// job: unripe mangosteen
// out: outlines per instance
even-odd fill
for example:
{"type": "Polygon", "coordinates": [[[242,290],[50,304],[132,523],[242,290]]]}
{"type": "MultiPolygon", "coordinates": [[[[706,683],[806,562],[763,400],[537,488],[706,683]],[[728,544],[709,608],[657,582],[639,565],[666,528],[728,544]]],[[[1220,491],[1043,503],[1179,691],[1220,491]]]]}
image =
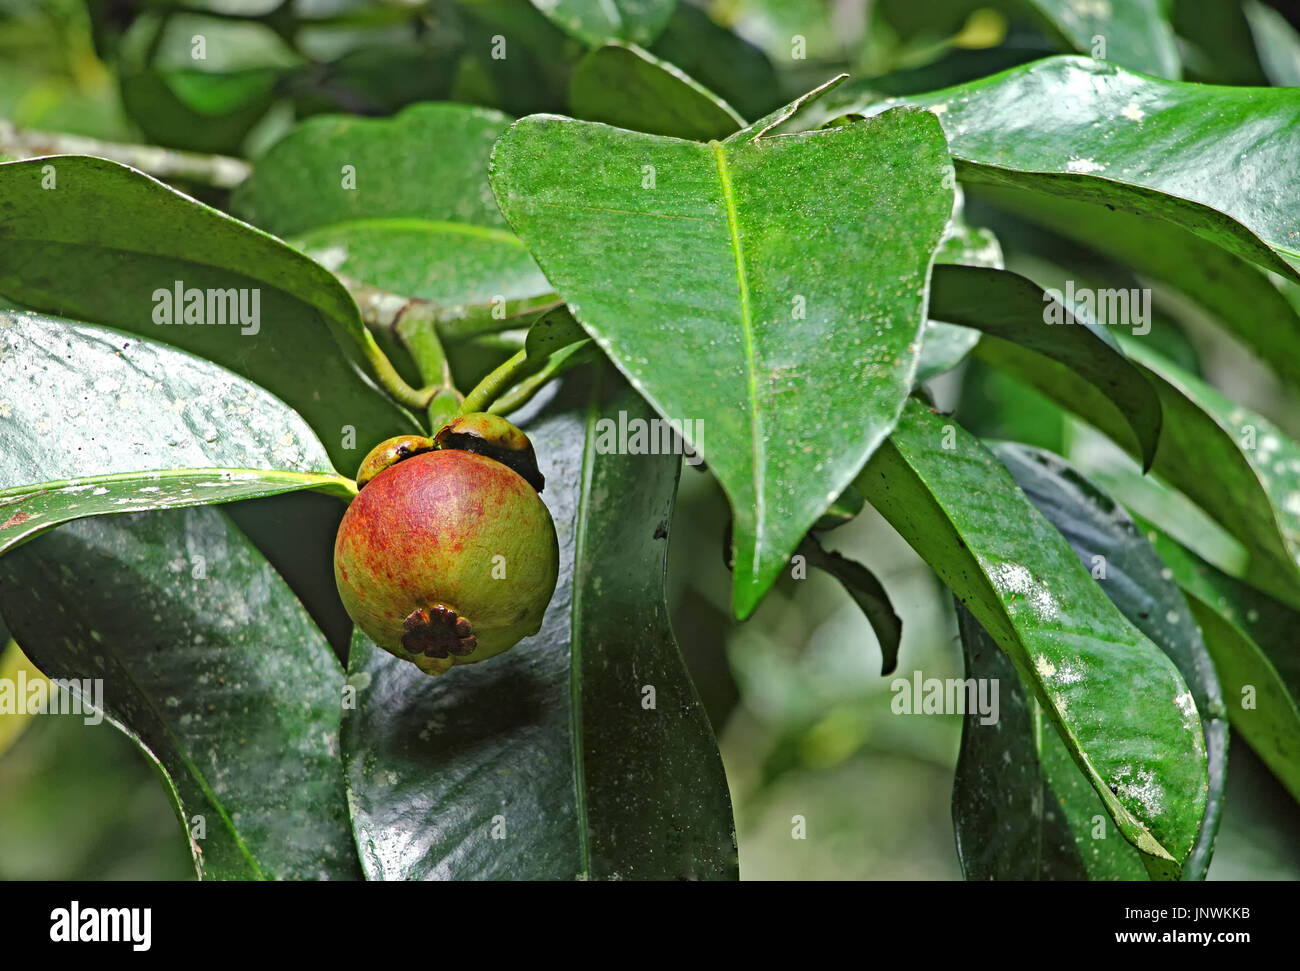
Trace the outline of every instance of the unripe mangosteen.
{"type": "MultiPolygon", "coordinates": [[[[536,488],[523,474],[486,454],[457,447],[453,431],[427,451],[395,438],[378,446],[361,465],[371,473],[343,517],[336,539],[334,562],[337,587],[350,618],[377,644],[431,674],[442,674],[456,664],[472,663],[497,655],[539,630],[558,578],[558,544],[552,519],[536,488]]],[[[522,432],[503,419],[486,415],[468,425],[491,430],[498,440],[487,444],[513,455],[526,454],[535,471],[532,446],[522,432]]]]}

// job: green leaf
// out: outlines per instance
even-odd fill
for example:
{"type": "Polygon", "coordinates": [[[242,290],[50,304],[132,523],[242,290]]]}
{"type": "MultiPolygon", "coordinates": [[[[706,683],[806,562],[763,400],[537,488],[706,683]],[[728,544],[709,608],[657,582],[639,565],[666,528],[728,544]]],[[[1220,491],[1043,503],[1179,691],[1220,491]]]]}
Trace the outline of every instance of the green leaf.
{"type": "Polygon", "coordinates": [[[1160,394],[1167,422],[1153,471],[1200,506],[1245,545],[1251,557],[1243,577],[1253,585],[1294,606],[1300,606],[1300,447],[1267,419],[1235,404],[1209,385],[1188,374],[1132,339],[1124,347],[1150,378],[1160,394]]]}
{"type": "MultiPolygon", "coordinates": [[[[1249,583],[1292,606],[1300,606],[1300,447],[1265,418],[1235,404],[1214,389],[1148,349],[1138,338],[1123,340],[1123,349],[1157,390],[1163,416],[1161,439],[1150,471],[1182,493],[1243,544],[1248,555],[1242,576],[1249,583]]],[[[1034,357],[1009,344],[990,349],[981,343],[978,353],[1092,425],[1136,456],[1129,432],[1108,400],[1066,368],[1034,357]]]]}
{"type": "Polygon", "coordinates": [[[688,2],[677,4],[666,26],[650,50],[656,56],[672,64],[724,99],[746,118],[759,117],[783,102],[782,86],[774,67],[762,51],[730,30],[715,23],[705,11],[688,2]]]}
{"type": "Polygon", "coordinates": [[[0,358],[4,364],[0,395],[0,553],[69,519],[213,503],[306,489],[351,495],[355,486],[334,471],[322,445],[299,416],[261,388],[216,365],[161,344],[105,328],[33,314],[0,310],[0,358]]]}
{"type": "Polygon", "coordinates": [[[72,523],[0,559],[0,609],[32,661],[50,678],[102,679],[102,707],[107,718],[131,738],[157,767],[186,833],[199,875],[216,879],[357,879],[360,874],[348,826],[340,763],[338,732],[343,674],[324,639],[282,580],[231,523],[216,510],[193,509],[72,523]]]}
{"type": "Polygon", "coordinates": [[[712,732],[673,639],[664,594],[664,568],[679,464],[675,457],[605,453],[597,446],[599,421],[653,416],[621,379],[607,378],[605,391],[577,386],[577,371],[527,428],[547,478],[546,499],[561,539],[560,582],[540,633],[497,658],[432,679],[355,635],[349,667],[359,706],[343,718],[344,753],[355,832],[365,870],[370,878],[666,879],[735,877],[737,865],[728,790],[712,732]]]}
{"type": "MultiPolygon", "coordinates": [[[[931,107],[941,119],[961,180],[1039,191],[1167,220],[1248,260],[1300,280],[1300,228],[1295,221],[1300,202],[1290,165],[1300,149],[1300,90],[1217,87],[1147,78],[1103,62],[1068,56],[1046,59],[951,89],[906,100],[931,107]]],[[[865,112],[881,110],[882,104],[862,107],[865,112]]]]}
{"type": "Polygon", "coordinates": [[[527,359],[542,362],[548,357],[574,344],[588,340],[587,334],[577,322],[566,307],[562,306],[542,313],[530,326],[526,334],[524,348],[527,359]]]}
{"type": "MultiPolygon", "coordinates": [[[[1033,504],[1063,535],[1104,592],[1132,624],[1140,630],[1174,662],[1193,696],[1205,737],[1209,785],[1206,808],[1197,843],[1183,871],[1182,879],[1203,879],[1210,860],[1222,810],[1227,760],[1227,713],[1215,667],[1190,608],[1160,558],[1125,511],[1114,500],[1053,454],[1015,444],[1002,443],[992,449],[1033,504]]],[[[1043,766],[1055,784],[1085,872],[1100,862],[1105,872],[1142,871],[1138,857],[1123,844],[1098,842],[1092,837],[1093,819],[1101,810],[1101,804],[1081,778],[1063,778],[1066,772],[1079,776],[1061,748],[1057,759],[1043,758],[1043,766]],[[1128,865],[1109,869],[1117,860],[1116,846],[1125,849],[1128,865]]],[[[986,760],[1008,740],[1004,725],[994,732],[967,717],[963,759],[972,747],[983,746],[986,760]]],[[[999,846],[1009,860],[1024,860],[1023,848],[1008,840],[999,846]]],[[[1001,767],[989,763],[995,780],[1001,767]]],[[[1054,878],[1066,877],[1066,873],[1051,873],[1054,878]]]]}
{"type": "Polygon", "coordinates": [[[1194,700],[1175,665],[1106,598],[1059,532],[1030,504],[1003,466],[974,439],[911,399],[894,433],[867,465],[854,484],[935,571],[1008,655],[1023,681],[1028,684],[1121,833],[1143,853],[1143,862],[1154,876],[1177,876],[1193,850],[1205,808],[1207,777],[1205,745],[1194,700]]]}
{"type": "Polygon", "coordinates": [[[647,133],[702,141],[724,138],[744,126],[745,122],[727,103],[672,65],[635,46],[608,45],[589,53],[575,69],[570,82],[570,107],[575,116],[582,119],[647,133]]]}
{"type": "Polygon", "coordinates": [[[976,328],[995,340],[1014,345],[1012,352],[1023,356],[1028,351],[1068,367],[1105,397],[1124,417],[1147,467],[1152,462],[1160,437],[1162,418],[1160,400],[1151,384],[1127,358],[1101,326],[1075,316],[1056,299],[1025,278],[1007,271],[955,265],[936,265],[931,280],[931,315],[943,320],[976,328]]]}
{"type": "Polygon", "coordinates": [[[173,190],[133,169],[104,159],[70,156],[0,164],[0,292],[34,309],[80,318],[163,341],[215,362],[273,392],[308,421],[326,447],[334,464],[350,472],[371,447],[388,437],[419,430],[415,420],[376,387],[369,376],[388,364],[362,325],[353,299],[330,273],[277,240],[173,190]],[[242,290],[250,306],[256,292],[259,318],[253,326],[156,324],[157,290],[173,293],[179,282],[188,290],[242,290]]]}
{"type": "MultiPolygon", "coordinates": [[[[1003,256],[999,240],[989,229],[968,226],[964,217],[964,199],[958,190],[953,214],[935,257],[935,264],[956,264],[1003,269],[1003,256]]],[[[978,330],[932,319],[927,321],[923,332],[921,356],[914,381],[917,385],[951,369],[961,362],[979,342],[980,335],[978,330]]]]}
{"type": "Polygon", "coordinates": [[[896,667],[902,632],[902,621],[895,611],[887,593],[877,577],[863,565],[834,551],[826,551],[813,535],[809,534],[800,545],[799,552],[805,556],[809,564],[835,577],[857,605],[871,626],[878,640],[882,656],[882,677],[892,673],[896,667]]]}
{"type": "Polygon", "coordinates": [[[651,43],[665,27],[674,10],[677,0],[532,0],[533,5],[555,24],[568,34],[593,47],[612,41],[627,41],[644,45],[651,43]]]}
{"type": "Polygon", "coordinates": [[[150,142],[171,148],[205,153],[240,154],[250,133],[271,108],[277,97],[275,86],[280,72],[273,69],[255,68],[233,72],[131,70],[121,77],[122,105],[150,142]]]}
{"type": "Polygon", "coordinates": [[[1218,570],[1167,537],[1148,522],[1142,522],[1152,542],[1187,597],[1212,656],[1227,699],[1227,715],[1233,727],[1254,749],[1295,799],[1300,803],[1300,654],[1295,649],[1297,613],[1218,570]]]}
{"type": "Polygon", "coordinates": [[[581,324],[662,416],[702,421],[706,430],[697,445],[730,498],[735,520],[736,564],[733,604],[738,616],[748,616],[814,521],[843,489],[894,423],[916,368],[929,265],[952,210],[951,173],[938,127],[925,113],[906,110],[835,130],[769,137],[763,133],[797,110],[805,98],[720,143],[699,144],[548,116],[532,116],[513,125],[494,150],[491,180],[500,206],[581,324]]]}
{"type": "MultiPolygon", "coordinates": [[[[1292,352],[1300,338],[1300,313],[1260,267],[1176,225],[1130,212],[1037,192],[1027,193],[990,186],[980,191],[980,197],[1027,217],[1056,233],[1082,243],[1126,265],[1130,269],[1174,287],[1209,311],[1223,327],[1296,388],[1300,388],[1300,359],[1292,352]]],[[[1137,281],[1087,280],[1094,289],[1137,286],[1137,281]]],[[[1086,283],[1071,267],[1070,273],[1080,287],[1086,283]]]]}
{"type": "Polygon", "coordinates": [[[1163,0],[1127,0],[1095,4],[1082,4],[1075,0],[1028,0],[1027,5],[1048,27],[1077,52],[1101,57],[1135,71],[1166,78],[1179,78],[1181,67],[1173,31],[1166,17],[1163,0]],[[1099,37],[1104,47],[1098,47],[1099,37]]]}
{"type": "Polygon", "coordinates": [[[954,782],[952,813],[959,857],[967,880],[1147,880],[1139,852],[1116,831],[1099,796],[1076,766],[1058,732],[1009,659],[967,609],[958,605],[958,628],[966,662],[965,677],[999,686],[998,721],[982,726],[979,713],[966,713],[954,782]]]}
{"type": "Polygon", "coordinates": [[[511,121],[506,115],[484,108],[434,103],[413,106],[390,120],[327,115],[307,120],[269,150],[231,200],[233,211],[248,221],[290,241],[332,271],[400,295],[426,299],[441,305],[480,304],[494,300],[511,301],[547,293],[552,289],[498,211],[485,177],[492,146],[511,121]]]}

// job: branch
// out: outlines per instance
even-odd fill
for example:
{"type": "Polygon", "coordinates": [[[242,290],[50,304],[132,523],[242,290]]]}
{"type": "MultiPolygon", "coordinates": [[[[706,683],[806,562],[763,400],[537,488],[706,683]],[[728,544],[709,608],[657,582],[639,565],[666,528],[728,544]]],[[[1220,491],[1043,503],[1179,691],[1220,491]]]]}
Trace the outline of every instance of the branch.
{"type": "Polygon", "coordinates": [[[0,118],[0,155],[23,159],[62,155],[91,155],[123,163],[162,180],[177,179],[204,184],[223,189],[232,189],[245,180],[252,169],[246,162],[232,157],[179,151],[153,146],[110,142],[81,136],[19,129],[14,123],[0,118]]]}

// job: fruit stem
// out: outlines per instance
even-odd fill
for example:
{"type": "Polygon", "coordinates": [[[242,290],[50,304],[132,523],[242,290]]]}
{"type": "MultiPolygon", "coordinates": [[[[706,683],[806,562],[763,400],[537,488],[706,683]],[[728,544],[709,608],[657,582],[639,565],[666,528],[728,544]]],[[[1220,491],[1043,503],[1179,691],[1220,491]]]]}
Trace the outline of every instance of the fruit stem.
{"type": "Polygon", "coordinates": [[[454,383],[444,349],[438,335],[432,314],[422,312],[419,305],[409,304],[406,312],[397,317],[394,324],[395,335],[410,354],[427,386],[422,393],[429,392],[421,407],[426,407],[431,429],[436,430],[455,414],[462,398],[454,383]]]}
{"type": "Polygon", "coordinates": [[[522,379],[515,386],[495,400],[487,410],[494,414],[507,415],[526,405],[550,381],[578,365],[597,358],[595,345],[589,340],[564,347],[550,356],[543,367],[536,373],[522,379]]]}
{"type": "Polygon", "coordinates": [[[482,379],[477,386],[466,395],[459,409],[459,414],[466,414],[485,411],[505,391],[521,381],[541,364],[535,360],[530,360],[525,347],[520,350],[482,379]]]}

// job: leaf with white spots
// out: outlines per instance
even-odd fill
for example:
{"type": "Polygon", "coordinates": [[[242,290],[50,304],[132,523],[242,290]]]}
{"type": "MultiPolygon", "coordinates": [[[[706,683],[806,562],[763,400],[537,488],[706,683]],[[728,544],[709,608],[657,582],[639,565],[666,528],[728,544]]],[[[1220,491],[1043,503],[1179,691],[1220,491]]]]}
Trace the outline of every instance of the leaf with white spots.
{"type": "MultiPolygon", "coordinates": [[[[1241,576],[1252,585],[1294,607],[1300,607],[1300,446],[1265,417],[1239,406],[1207,384],[1151,350],[1142,339],[1120,337],[1120,347],[1156,390],[1162,410],[1161,434],[1150,472],[1190,499],[1245,547],[1247,557],[1241,576]]],[[[1094,426],[1136,457],[1140,456],[1131,434],[1111,402],[1067,368],[1006,343],[988,349],[988,360],[1094,426]]],[[[1151,513],[1159,526],[1178,536],[1183,529],[1165,518],[1176,514],[1168,505],[1151,513]]]]}
{"type": "MultiPolygon", "coordinates": [[[[1268,269],[1300,281],[1300,183],[1294,177],[1294,161],[1300,154],[1300,89],[1212,86],[1147,78],[1103,61],[1067,56],[1042,60],[954,88],[904,99],[931,108],[940,119],[962,182],[999,185],[1021,190],[1030,201],[1035,193],[1049,193],[1169,221],[1268,269]]],[[[881,111],[898,101],[841,104],[839,110],[881,111]]]]}
{"type": "Polygon", "coordinates": [[[338,737],[344,673],[324,638],[282,578],[223,514],[209,508],[74,522],[0,558],[0,610],[29,657],[46,676],[58,679],[101,679],[104,716],[134,741],[157,767],[181,823],[175,838],[187,838],[198,874],[205,879],[276,880],[360,879],[361,875],[347,817],[338,737]]]}
{"type": "Polygon", "coordinates": [[[377,386],[375,375],[393,368],[361,321],[355,302],[339,281],[320,266],[273,237],[193,199],[125,165],[95,157],[61,156],[0,164],[0,293],[29,308],[117,328],[204,357],[273,392],[310,424],[337,466],[350,473],[372,447],[392,435],[418,432],[418,422],[377,386]]]}
{"type": "MultiPolygon", "coordinates": [[[[966,715],[953,799],[953,814],[963,866],[968,878],[1071,879],[1143,879],[1146,875],[1137,851],[1113,832],[1100,799],[1076,766],[1038,703],[992,640],[963,608],[960,623],[968,678],[1000,678],[1000,719],[995,725],[983,725],[978,716],[966,715]]],[[[1192,612],[1167,568],[1121,506],[1052,454],[1019,444],[999,443],[992,448],[1036,508],[1058,529],[1108,598],[1173,661],[1189,687],[1180,704],[1186,714],[1198,712],[1206,742],[1209,791],[1197,843],[1183,870],[1182,879],[1204,879],[1222,811],[1227,757],[1227,714],[1215,667],[1192,612]]],[[[1080,672],[1043,671],[1071,683],[1081,682],[1080,672]]]]}
{"type": "Polygon", "coordinates": [[[930,565],[1003,650],[1064,741],[1066,748],[1123,836],[1141,851],[1143,863],[1154,876],[1178,876],[1194,849],[1205,810],[1207,781],[1206,749],[1199,719],[1177,667],[1106,598],[1062,535],[1034,508],[1002,464],[970,435],[913,399],[892,435],[854,481],[857,488],[930,565]]]}
{"type": "Polygon", "coordinates": [[[723,141],[703,144],[551,116],[534,115],[511,126],[494,150],[491,180],[498,202],[576,318],[664,418],[703,422],[699,449],[731,501],[735,540],[733,609],[741,617],[750,614],[809,528],[846,486],[895,422],[918,365],[929,269],[953,209],[952,173],[938,125],[929,113],[906,109],[846,127],[787,136],[769,131],[822,89],[723,141]]]}
{"type": "Polygon", "coordinates": [[[0,310],[0,483],[0,553],[70,519],[209,504],[313,488],[345,496],[353,492],[351,482],[335,472],[320,442],[300,416],[264,389],[214,364],[165,345],[106,328],[26,312],[0,310]]]}

